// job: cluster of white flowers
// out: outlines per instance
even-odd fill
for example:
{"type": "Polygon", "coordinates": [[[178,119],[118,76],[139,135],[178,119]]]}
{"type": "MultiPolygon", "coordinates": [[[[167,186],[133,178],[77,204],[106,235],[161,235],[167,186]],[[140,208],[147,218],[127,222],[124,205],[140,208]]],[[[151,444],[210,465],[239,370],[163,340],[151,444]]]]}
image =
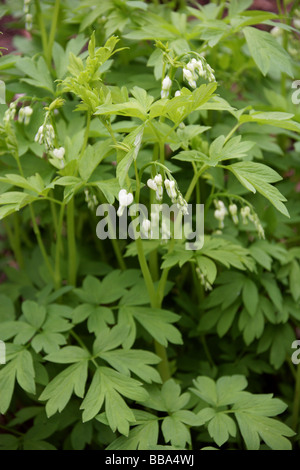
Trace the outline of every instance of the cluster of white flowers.
{"type": "Polygon", "coordinates": [[[9,121],[13,121],[15,117],[16,113],[16,102],[11,102],[9,107],[5,112],[3,119],[3,120],[6,125],[9,121]]]}
{"type": "Polygon", "coordinates": [[[88,189],[86,189],[84,190],[85,196],[85,200],[87,203],[87,205],[90,210],[94,210],[94,208],[98,205],[98,201],[95,195],[91,195],[88,189]]]}
{"type": "MultiPolygon", "coordinates": [[[[239,224],[238,208],[235,203],[231,203],[227,209],[224,204],[221,200],[214,200],[214,202],[216,209],[214,212],[214,216],[219,222],[219,229],[223,229],[224,227],[224,220],[229,210],[229,212],[235,225],[239,224]]],[[[241,207],[240,213],[242,220],[243,224],[246,225],[248,224],[248,220],[253,223],[257,231],[260,238],[265,238],[264,230],[256,213],[248,206],[241,207]]],[[[218,230],[214,234],[221,234],[222,232],[218,230]]]]}
{"type": "Polygon", "coordinates": [[[27,31],[31,31],[32,27],[33,17],[31,13],[29,12],[31,0],[24,0],[24,4],[23,9],[25,16],[25,28],[27,31]]]}
{"type": "Polygon", "coordinates": [[[216,209],[214,213],[214,217],[219,221],[219,227],[220,229],[224,228],[224,220],[228,212],[222,200],[214,200],[214,202],[216,209]]]}
{"type": "Polygon", "coordinates": [[[18,116],[18,121],[21,123],[25,123],[23,124],[28,125],[30,121],[30,118],[33,112],[33,109],[29,106],[25,106],[20,109],[18,116]]]}
{"type": "Polygon", "coordinates": [[[188,213],[188,205],[186,201],[183,197],[181,193],[176,186],[177,186],[175,181],[173,180],[165,179],[164,183],[167,193],[170,198],[172,202],[177,204],[177,208],[181,211],[183,215],[187,215],[188,213]]]}
{"type": "Polygon", "coordinates": [[[169,95],[170,89],[172,85],[172,81],[169,77],[168,75],[163,79],[162,83],[161,98],[167,98],[169,95]]]}
{"type": "Polygon", "coordinates": [[[183,215],[187,215],[188,213],[188,205],[186,201],[183,197],[180,191],[178,190],[176,182],[173,180],[165,179],[164,183],[166,190],[166,191],[172,202],[177,204],[177,208],[181,211],[183,215]]]}
{"type": "Polygon", "coordinates": [[[161,174],[157,174],[154,178],[155,179],[148,179],[147,184],[148,187],[153,190],[156,191],[156,198],[158,201],[162,201],[163,197],[163,182],[161,174]]]}
{"type": "Polygon", "coordinates": [[[196,82],[198,77],[202,77],[206,79],[211,82],[215,81],[214,70],[210,66],[205,60],[198,59],[192,58],[187,64],[185,68],[183,68],[183,77],[188,83],[191,88],[196,88],[197,86],[196,82]]]}
{"type": "Polygon", "coordinates": [[[199,267],[196,268],[196,273],[201,283],[201,285],[203,285],[205,290],[208,291],[208,290],[212,290],[212,286],[211,285],[205,276],[201,271],[199,267]]]}
{"type": "Polygon", "coordinates": [[[118,196],[119,198],[119,207],[117,213],[117,214],[120,218],[123,214],[125,207],[129,206],[133,201],[133,194],[131,193],[127,193],[127,190],[125,189],[121,189],[118,196]]]}
{"type": "Polygon", "coordinates": [[[37,142],[40,144],[45,144],[46,148],[48,151],[53,149],[54,145],[55,134],[53,126],[50,124],[45,124],[44,122],[44,124],[40,126],[36,135],[35,136],[35,142],[37,142]]]}
{"type": "MultiPolygon", "coordinates": [[[[29,106],[24,106],[26,107],[21,107],[18,114],[18,119],[19,123],[23,123],[26,125],[28,125],[30,121],[30,118],[33,112],[33,109],[29,106]]],[[[6,124],[10,121],[14,121],[17,112],[17,108],[18,100],[11,102],[9,107],[6,111],[3,118],[4,123],[6,124]]]]}
{"type": "Polygon", "coordinates": [[[265,235],[264,230],[256,213],[252,211],[251,213],[251,210],[249,206],[246,206],[241,208],[241,215],[243,220],[243,224],[246,225],[248,224],[248,220],[250,220],[254,225],[258,233],[259,238],[265,238],[265,235]]]}
{"type": "Polygon", "coordinates": [[[171,180],[166,178],[163,182],[161,174],[157,174],[153,179],[148,179],[147,184],[148,187],[156,192],[156,199],[161,202],[163,198],[163,183],[164,185],[167,193],[171,200],[173,204],[177,203],[177,207],[184,215],[188,215],[188,205],[181,193],[178,189],[175,180],[171,180]]]}

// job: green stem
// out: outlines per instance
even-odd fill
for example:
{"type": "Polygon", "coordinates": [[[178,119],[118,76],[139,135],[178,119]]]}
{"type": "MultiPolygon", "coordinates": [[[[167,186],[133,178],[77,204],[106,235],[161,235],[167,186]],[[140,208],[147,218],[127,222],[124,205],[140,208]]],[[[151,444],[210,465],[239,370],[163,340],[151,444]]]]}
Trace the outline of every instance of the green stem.
{"type": "Polygon", "coordinates": [[[14,232],[13,232],[9,223],[9,221],[4,219],[3,222],[7,236],[8,236],[9,243],[14,253],[15,258],[19,266],[22,267],[24,263],[23,261],[23,257],[20,242],[19,231],[18,222],[16,218],[16,214],[14,214],[14,232]]]}
{"type": "MultiPolygon", "coordinates": [[[[148,266],[143,249],[142,241],[141,238],[136,238],[136,244],[138,253],[138,257],[144,280],[146,285],[150,300],[151,306],[154,308],[161,308],[161,302],[159,297],[157,294],[148,266]]],[[[154,341],[154,345],[156,353],[161,359],[161,361],[158,366],[159,372],[164,383],[171,377],[168,359],[165,347],[156,341],[154,341]]]]}
{"type": "MultiPolygon", "coordinates": [[[[157,248],[149,253],[149,266],[153,281],[157,281],[159,278],[159,272],[158,255],[157,248]]],[[[154,148],[153,157],[153,161],[157,161],[159,153],[159,144],[155,144],[154,148]]],[[[154,191],[150,191],[150,212],[151,210],[152,204],[156,204],[156,196],[154,191]]],[[[155,170],[153,166],[152,169],[152,178],[154,177],[156,173],[156,168],[155,170]]]]}
{"type": "MultiPolygon", "coordinates": [[[[113,238],[113,230],[112,222],[110,218],[110,215],[108,213],[108,229],[112,236],[108,236],[111,243],[117,260],[120,268],[124,272],[127,268],[126,264],[121,251],[119,244],[117,240],[113,238]]],[[[101,193],[99,197],[102,204],[106,203],[105,199],[104,198],[101,193]]],[[[103,245],[99,244],[100,251],[102,252],[103,250],[102,246],[103,245]]],[[[102,259],[105,260],[105,256],[102,256],[102,259]]],[[[98,241],[100,241],[99,238],[98,241]]]]}
{"type": "Polygon", "coordinates": [[[18,263],[20,267],[23,267],[24,264],[22,251],[21,246],[21,238],[20,225],[20,221],[17,213],[15,213],[14,216],[14,223],[15,243],[17,258],[18,263]]]}
{"type": "MultiPolygon", "coordinates": [[[[70,285],[76,286],[77,272],[77,251],[76,246],[75,223],[74,200],[74,196],[70,201],[67,206],[67,227],[68,249],[68,280],[70,285]]],[[[87,122],[85,132],[83,144],[79,156],[79,161],[83,154],[87,145],[88,141],[90,122],[91,116],[89,112],[88,113],[87,122]]]]}
{"type": "Polygon", "coordinates": [[[163,382],[165,382],[171,378],[169,363],[167,355],[166,348],[156,341],[154,342],[155,350],[156,354],[161,358],[161,362],[158,365],[158,370],[162,379],[163,382]]]}
{"type": "Polygon", "coordinates": [[[110,120],[108,122],[107,120],[104,124],[110,135],[115,145],[117,144],[117,140],[113,131],[112,128],[110,120]]]}
{"type": "MultiPolygon", "coordinates": [[[[40,231],[36,221],[36,218],[32,203],[29,203],[29,206],[33,228],[35,234],[38,242],[39,247],[49,272],[54,281],[55,281],[54,272],[52,266],[50,262],[44,245],[42,239],[40,231]]],[[[16,153],[15,156],[20,174],[24,179],[24,174],[18,153],[16,153]]]]}
{"type": "Polygon", "coordinates": [[[295,432],[297,432],[299,415],[300,395],[300,365],[297,366],[296,379],[295,390],[294,395],[294,399],[292,417],[292,427],[295,432]]]}
{"type": "Polygon", "coordinates": [[[51,65],[52,57],[52,51],[56,32],[60,6],[60,0],[55,0],[55,2],[53,14],[51,27],[49,37],[47,53],[47,62],[49,66],[51,65]]]}
{"type": "Polygon", "coordinates": [[[50,205],[52,216],[54,228],[57,233],[58,225],[56,210],[55,203],[54,204],[53,200],[50,200],[50,205]]]}
{"type": "MultiPolygon", "coordinates": [[[[84,350],[88,352],[89,355],[91,355],[91,353],[87,347],[81,339],[79,335],[72,330],[70,330],[70,335],[73,336],[73,337],[84,350]]],[[[96,361],[93,357],[90,357],[90,359],[94,364],[96,367],[97,369],[99,366],[96,361]]]]}
{"type": "Polygon", "coordinates": [[[243,123],[237,123],[233,128],[228,134],[226,137],[223,145],[225,145],[225,144],[231,137],[242,124],[243,123]]]}
{"type": "Polygon", "coordinates": [[[164,142],[160,141],[159,145],[160,147],[160,161],[163,165],[164,164],[165,158],[165,147],[164,142]]]}
{"type": "Polygon", "coordinates": [[[143,249],[142,239],[140,237],[135,240],[138,254],[138,257],[143,276],[145,281],[151,304],[154,302],[155,303],[156,296],[156,292],[152,278],[143,249]]]}
{"type": "Polygon", "coordinates": [[[87,117],[87,121],[84,135],[84,139],[81,151],[79,156],[79,160],[81,159],[84,153],[87,146],[89,135],[90,126],[91,120],[91,114],[92,113],[88,112],[87,117]]]}
{"type": "Polygon", "coordinates": [[[61,207],[59,216],[59,220],[57,225],[56,236],[56,245],[55,266],[55,284],[57,290],[61,285],[61,278],[60,265],[62,242],[62,230],[63,220],[65,208],[65,204],[64,203],[61,207]]]}
{"type": "Polygon", "coordinates": [[[208,360],[208,361],[212,367],[216,367],[209,350],[207,344],[205,335],[201,335],[201,340],[204,351],[208,360]]]}
{"type": "Polygon", "coordinates": [[[6,426],[0,424],[0,429],[2,429],[13,434],[14,434],[18,436],[24,436],[24,434],[20,432],[10,428],[6,426]]]}
{"type": "Polygon", "coordinates": [[[170,268],[165,268],[162,273],[161,278],[160,278],[157,290],[158,302],[161,307],[161,305],[164,297],[164,293],[167,280],[170,268]]]}
{"type": "Polygon", "coordinates": [[[53,268],[49,260],[41,235],[41,233],[36,221],[36,217],[32,204],[29,204],[29,206],[33,228],[38,244],[39,247],[46,265],[50,274],[54,281],[55,281],[55,276],[53,268]]]}
{"type": "Polygon", "coordinates": [[[117,240],[112,238],[111,240],[114,251],[120,268],[121,268],[122,272],[126,270],[126,265],[118,243],[117,240]]]}
{"type": "Polygon", "coordinates": [[[35,0],[36,14],[36,16],[41,34],[42,44],[44,56],[46,61],[48,65],[48,43],[47,34],[43,18],[42,10],[41,9],[39,0],[35,0]]]}
{"type": "MultiPolygon", "coordinates": [[[[199,282],[197,277],[196,270],[194,264],[192,264],[192,270],[195,289],[198,300],[199,305],[202,303],[203,299],[203,291],[199,286],[199,282]]],[[[204,351],[209,363],[211,367],[215,367],[215,364],[213,360],[208,347],[207,344],[205,334],[201,335],[201,340],[204,351]]]]}
{"type": "Polygon", "coordinates": [[[190,184],[186,194],[185,196],[185,200],[188,202],[196,185],[199,178],[207,169],[208,167],[207,165],[203,165],[199,171],[195,173],[190,184]]]}
{"type": "Polygon", "coordinates": [[[67,227],[68,249],[68,280],[70,285],[76,286],[77,268],[77,259],[76,246],[75,231],[74,208],[74,199],[73,197],[69,203],[68,202],[67,209],[67,227]]]}

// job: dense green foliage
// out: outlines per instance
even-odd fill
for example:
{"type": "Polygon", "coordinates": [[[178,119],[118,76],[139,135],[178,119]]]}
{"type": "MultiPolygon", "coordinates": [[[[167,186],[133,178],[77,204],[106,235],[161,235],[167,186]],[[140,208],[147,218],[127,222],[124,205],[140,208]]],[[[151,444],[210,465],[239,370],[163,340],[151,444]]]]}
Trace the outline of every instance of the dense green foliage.
{"type": "Polygon", "coordinates": [[[6,364],[0,365],[0,449],[203,449],[298,449],[300,369],[291,359],[300,321],[300,196],[300,113],[293,81],[300,77],[299,12],[288,0],[279,14],[249,10],[251,0],[214,2],[200,8],[181,2],[98,0],[11,0],[0,8],[0,15],[12,14],[18,27],[25,24],[31,35],[14,37],[16,52],[0,57],[0,221],[3,281],[0,285],[0,339],[6,344],[6,364]],[[205,205],[205,243],[199,251],[185,250],[185,240],[99,239],[96,234],[98,203],[119,204],[121,188],[147,206],[159,199],[159,178],[169,182],[163,194],[165,204],[175,200],[184,212],[187,203],[205,205]],[[266,30],[255,27],[262,23],[266,30]]]}

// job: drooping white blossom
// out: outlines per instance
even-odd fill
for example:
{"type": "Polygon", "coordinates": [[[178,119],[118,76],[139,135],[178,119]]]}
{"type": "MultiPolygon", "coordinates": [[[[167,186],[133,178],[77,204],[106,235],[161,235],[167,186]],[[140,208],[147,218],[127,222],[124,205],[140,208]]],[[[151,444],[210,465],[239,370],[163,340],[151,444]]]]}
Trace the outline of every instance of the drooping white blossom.
{"type": "Polygon", "coordinates": [[[172,201],[172,202],[176,202],[177,196],[177,194],[175,182],[174,180],[165,179],[164,184],[168,195],[172,201]]]}
{"type": "Polygon", "coordinates": [[[48,151],[52,149],[54,144],[55,134],[53,126],[50,124],[44,124],[39,127],[37,134],[35,136],[35,142],[37,142],[40,144],[44,143],[48,151]]]}
{"type": "Polygon", "coordinates": [[[242,207],[240,213],[241,211],[241,215],[243,220],[243,224],[246,225],[248,224],[248,219],[250,215],[251,211],[249,206],[244,206],[246,207],[242,207]]]}
{"type": "Polygon", "coordinates": [[[18,120],[21,124],[22,122],[26,125],[28,125],[30,121],[30,118],[33,112],[33,109],[29,106],[25,106],[20,109],[18,116],[18,120]]]}
{"type": "Polygon", "coordinates": [[[167,98],[169,96],[169,92],[172,85],[172,81],[168,75],[163,79],[162,83],[161,98],[167,98]]]}
{"type": "Polygon", "coordinates": [[[13,121],[15,117],[16,113],[16,102],[11,102],[9,107],[5,112],[3,119],[5,124],[6,124],[10,121],[13,121]]]}
{"type": "Polygon", "coordinates": [[[151,223],[149,219],[144,219],[142,223],[141,230],[143,235],[147,238],[151,238],[151,223]]]}
{"type": "Polygon", "coordinates": [[[26,13],[25,18],[25,28],[27,31],[31,31],[32,27],[32,24],[33,18],[32,14],[28,13],[26,13]]]}
{"type": "Polygon", "coordinates": [[[188,83],[191,88],[196,88],[197,86],[196,81],[195,77],[196,79],[195,73],[194,73],[190,70],[186,68],[183,68],[183,77],[188,83]]]}
{"type": "Polygon", "coordinates": [[[148,179],[147,184],[148,187],[153,190],[156,191],[156,199],[159,201],[161,201],[163,197],[163,183],[161,174],[157,174],[153,179],[148,179]]]}
{"type": "Polygon", "coordinates": [[[230,204],[229,207],[229,211],[232,217],[232,219],[234,223],[234,224],[238,224],[239,221],[237,213],[238,209],[236,204],[230,204]]]}
{"type": "Polygon", "coordinates": [[[58,148],[60,149],[54,149],[52,152],[54,157],[55,157],[61,160],[64,158],[65,152],[65,148],[63,147],[58,148]]]}
{"type": "Polygon", "coordinates": [[[131,193],[127,193],[127,190],[125,189],[121,189],[119,193],[119,207],[117,213],[118,216],[121,217],[124,211],[125,207],[129,206],[133,201],[133,194],[131,193]]]}
{"type": "Polygon", "coordinates": [[[157,190],[157,185],[154,180],[155,179],[148,179],[147,184],[147,186],[151,189],[155,191],[157,190]]]}
{"type": "Polygon", "coordinates": [[[214,70],[210,66],[205,60],[204,58],[196,60],[195,58],[192,58],[186,65],[183,69],[183,77],[188,83],[191,88],[196,88],[197,84],[196,84],[198,77],[202,77],[206,79],[211,82],[211,81],[215,81],[214,70]]]}
{"type": "Polygon", "coordinates": [[[214,212],[214,216],[219,222],[219,227],[220,229],[224,228],[224,220],[228,212],[223,201],[219,200],[214,200],[214,202],[216,209],[214,212]]]}

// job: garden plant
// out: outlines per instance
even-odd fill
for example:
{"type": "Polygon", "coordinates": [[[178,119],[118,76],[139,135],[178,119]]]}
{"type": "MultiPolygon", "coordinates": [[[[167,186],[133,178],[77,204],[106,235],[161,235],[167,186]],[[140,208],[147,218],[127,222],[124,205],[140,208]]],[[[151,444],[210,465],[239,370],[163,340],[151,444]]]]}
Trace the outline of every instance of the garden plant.
{"type": "Polygon", "coordinates": [[[8,0],[0,6],[0,16],[6,20],[0,40],[4,40],[9,29],[15,31],[12,51],[2,50],[0,61],[0,352],[0,449],[10,450],[152,450],[159,449],[286,450],[299,449],[300,376],[300,196],[300,7],[298,1],[275,1],[276,12],[253,9],[252,0],[221,0],[212,2],[109,0],[8,0]],[[196,244],[188,247],[189,237],[182,229],[176,238],[179,221],[189,216],[193,226],[200,215],[203,232],[196,244]],[[137,229],[135,238],[114,229],[124,218],[137,229]],[[141,203],[149,212],[142,220],[132,208],[141,203]],[[160,215],[160,206],[176,208],[164,220],[160,215]],[[155,222],[163,220],[157,237],[153,236],[155,222]]]}

